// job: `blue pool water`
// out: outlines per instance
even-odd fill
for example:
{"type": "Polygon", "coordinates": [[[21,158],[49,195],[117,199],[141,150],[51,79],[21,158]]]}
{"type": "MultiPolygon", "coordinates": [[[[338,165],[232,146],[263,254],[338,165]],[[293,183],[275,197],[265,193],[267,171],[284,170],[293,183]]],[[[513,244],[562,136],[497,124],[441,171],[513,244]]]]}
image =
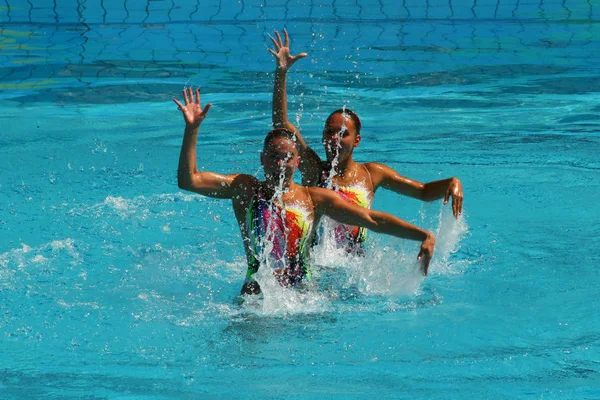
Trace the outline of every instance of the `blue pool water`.
{"type": "Polygon", "coordinates": [[[241,399],[313,398],[326,399],[600,399],[599,307],[600,191],[600,5],[594,0],[295,1],[183,2],[4,0],[0,12],[0,398],[241,399]],[[239,234],[229,203],[181,192],[176,185],[176,168],[183,129],[181,117],[170,99],[187,86],[201,87],[204,101],[214,103],[199,135],[198,162],[207,171],[260,173],[258,151],[269,128],[273,63],[267,33],[285,26],[292,34],[292,51],[310,53],[289,72],[290,114],[320,153],[319,136],[328,113],[346,104],[363,119],[363,140],[354,157],[359,161],[381,161],[407,176],[424,182],[457,175],[465,187],[465,216],[456,222],[441,202],[424,204],[381,190],[374,206],[438,233],[436,254],[427,279],[415,271],[416,244],[374,235],[368,259],[354,260],[325,252],[318,254],[318,289],[310,294],[269,290],[262,301],[236,301],[246,268],[239,234]]]}

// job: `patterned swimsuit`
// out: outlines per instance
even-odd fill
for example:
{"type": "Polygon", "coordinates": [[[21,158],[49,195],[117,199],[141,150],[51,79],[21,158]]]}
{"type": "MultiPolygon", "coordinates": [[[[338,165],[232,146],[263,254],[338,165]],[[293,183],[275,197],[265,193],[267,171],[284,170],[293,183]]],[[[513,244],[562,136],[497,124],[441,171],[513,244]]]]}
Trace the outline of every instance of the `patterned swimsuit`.
{"type": "MultiPolygon", "coordinates": [[[[364,208],[371,208],[372,200],[372,192],[361,183],[349,186],[345,186],[335,185],[329,177],[330,171],[325,170],[321,176],[318,183],[319,187],[331,189],[338,193],[339,196],[345,200],[364,208]]],[[[346,249],[348,253],[355,252],[362,255],[362,245],[365,241],[367,237],[367,229],[362,227],[347,225],[335,222],[333,229],[333,234],[338,247],[346,249]]],[[[317,235],[321,238],[324,233],[320,228],[317,235]]]]}
{"type": "Polygon", "coordinates": [[[287,205],[282,206],[267,198],[259,187],[252,199],[246,218],[246,229],[250,243],[251,255],[245,282],[250,283],[254,281],[253,277],[261,265],[270,267],[281,286],[294,286],[298,284],[305,278],[310,278],[309,251],[309,238],[312,232],[313,221],[310,217],[312,213],[298,205],[287,205]]]}

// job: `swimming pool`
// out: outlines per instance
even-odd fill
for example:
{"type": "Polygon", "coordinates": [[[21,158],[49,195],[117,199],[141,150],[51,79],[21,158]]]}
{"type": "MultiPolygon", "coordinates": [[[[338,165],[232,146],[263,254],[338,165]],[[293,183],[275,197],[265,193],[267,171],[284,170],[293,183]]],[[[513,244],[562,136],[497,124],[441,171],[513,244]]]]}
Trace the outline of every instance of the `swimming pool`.
{"type": "Polygon", "coordinates": [[[0,125],[0,354],[0,398],[369,398],[594,399],[600,397],[598,300],[600,215],[597,209],[600,141],[599,12],[595,1],[339,1],[174,2],[94,1],[6,1],[0,7],[0,125]],[[373,206],[439,233],[434,261],[426,280],[414,272],[415,245],[373,235],[369,260],[321,259],[320,289],[312,298],[290,293],[240,305],[236,300],[246,269],[241,242],[229,203],[180,192],[176,184],[176,168],[184,125],[171,99],[185,86],[198,86],[213,107],[200,131],[198,163],[214,171],[260,173],[258,151],[269,128],[273,64],[267,33],[285,27],[292,33],[292,51],[310,53],[289,72],[290,110],[316,148],[326,115],[345,104],[359,113],[363,122],[363,138],[356,160],[385,162],[404,175],[424,182],[458,175],[465,188],[465,218],[455,222],[440,202],[423,204],[381,191],[373,206]]]}

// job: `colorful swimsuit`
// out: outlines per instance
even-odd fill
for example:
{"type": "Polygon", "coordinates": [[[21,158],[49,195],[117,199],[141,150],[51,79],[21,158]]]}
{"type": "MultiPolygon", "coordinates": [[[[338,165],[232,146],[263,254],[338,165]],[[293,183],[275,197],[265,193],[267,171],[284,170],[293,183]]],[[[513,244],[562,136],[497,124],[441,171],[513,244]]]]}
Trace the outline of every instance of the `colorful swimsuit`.
{"type": "MultiPolygon", "coordinates": [[[[371,208],[372,200],[372,192],[361,183],[350,186],[341,186],[333,184],[333,180],[329,176],[329,171],[325,170],[321,176],[317,186],[321,187],[331,189],[337,192],[342,199],[365,208],[371,208]]],[[[344,248],[349,252],[353,252],[362,248],[362,243],[366,240],[367,234],[367,229],[362,227],[347,225],[336,222],[333,229],[333,233],[338,247],[344,248]]],[[[317,236],[321,236],[323,233],[320,229],[317,236]]]]}
{"type": "Polygon", "coordinates": [[[305,278],[310,278],[309,253],[309,238],[312,232],[313,221],[310,217],[311,212],[299,206],[286,204],[284,207],[265,197],[262,191],[259,187],[252,199],[246,217],[246,229],[250,244],[251,254],[246,279],[246,284],[254,281],[253,276],[258,270],[260,266],[269,266],[282,286],[295,286],[305,278]]]}

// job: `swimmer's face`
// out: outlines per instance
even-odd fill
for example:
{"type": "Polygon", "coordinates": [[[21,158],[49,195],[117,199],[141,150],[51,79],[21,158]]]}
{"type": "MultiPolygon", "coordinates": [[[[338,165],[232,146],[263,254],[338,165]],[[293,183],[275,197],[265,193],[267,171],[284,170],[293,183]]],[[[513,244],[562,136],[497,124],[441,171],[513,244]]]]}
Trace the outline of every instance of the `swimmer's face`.
{"type": "Polygon", "coordinates": [[[327,121],[323,132],[322,139],[328,161],[332,161],[337,155],[340,160],[346,159],[352,154],[353,150],[360,142],[361,137],[356,132],[356,128],[354,122],[349,116],[345,116],[340,113],[336,113],[330,117],[327,121]]]}
{"type": "Polygon", "coordinates": [[[291,178],[298,167],[300,160],[295,143],[289,139],[284,137],[279,137],[270,141],[261,154],[261,162],[264,168],[265,177],[268,179],[279,179],[283,175],[287,178],[291,178]]]}

